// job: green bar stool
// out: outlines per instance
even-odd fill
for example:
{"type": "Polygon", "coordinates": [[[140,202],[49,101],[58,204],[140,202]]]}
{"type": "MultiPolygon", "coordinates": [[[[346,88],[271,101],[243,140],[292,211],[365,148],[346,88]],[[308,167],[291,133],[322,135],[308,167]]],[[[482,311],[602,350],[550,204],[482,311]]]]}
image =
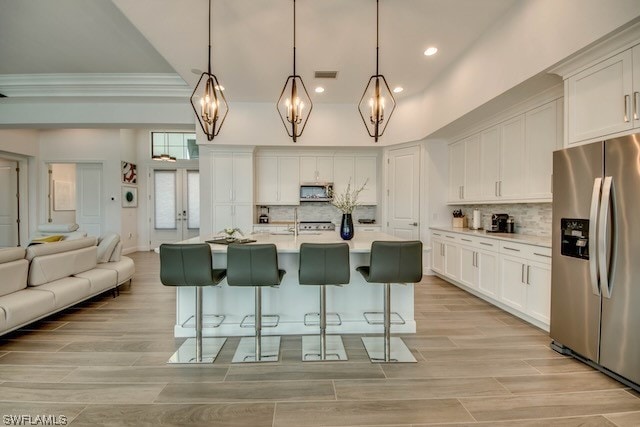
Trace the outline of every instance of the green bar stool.
{"type": "Polygon", "coordinates": [[[254,337],[245,337],[241,339],[231,363],[254,362],[277,362],[279,358],[280,336],[272,336],[262,337],[262,327],[277,327],[279,320],[279,315],[262,316],[262,286],[278,287],[286,271],[278,269],[278,263],[276,246],[272,244],[256,244],[248,245],[232,244],[228,246],[227,257],[227,282],[229,286],[250,286],[255,288],[255,308],[254,315],[245,316],[240,327],[254,327],[255,331],[254,337]],[[263,325],[264,319],[273,319],[270,324],[263,325]],[[253,322],[249,321],[253,318],[253,322]]]}
{"type": "MultiPolygon", "coordinates": [[[[305,325],[314,324],[306,321],[308,316],[317,315],[320,332],[320,336],[302,336],[302,361],[348,360],[342,339],[339,335],[326,335],[327,320],[326,303],[326,285],[342,285],[350,282],[349,248],[346,243],[318,244],[304,243],[300,245],[299,280],[300,285],[315,285],[320,287],[320,306],[319,313],[310,313],[305,316],[305,325]]],[[[330,313],[338,319],[333,325],[341,325],[341,320],[337,313],[330,313]]]]}
{"type": "Polygon", "coordinates": [[[422,277],[422,243],[418,241],[373,241],[371,249],[370,266],[361,266],[356,269],[368,283],[384,283],[384,309],[382,322],[371,320],[371,315],[380,313],[369,312],[365,313],[365,320],[370,324],[384,324],[384,337],[363,337],[362,341],[372,362],[417,362],[401,338],[390,338],[391,323],[405,324],[404,320],[398,313],[394,313],[400,320],[392,323],[390,306],[391,292],[390,283],[397,283],[402,284],[419,282],[422,277]]]}
{"type": "Polygon", "coordinates": [[[171,357],[167,363],[213,363],[227,338],[202,338],[203,317],[214,319],[213,323],[206,325],[210,327],[219,327],[225,317],[221,315],[203,315],[202,304],[203,286],[216,286],[226,277],[226,269],[212,269],[212,261],[211,248],[207,243],[202,244],[161,244],[160,249],[160,276],[162,284],[166,286],[194,286],[196,291],[195,308],[195,315],[188,318],[181,326],[185,326],[191,319],[195,319],[195,329],[196,335],[195,339],[187,339],[177,351],[171,357]]]}

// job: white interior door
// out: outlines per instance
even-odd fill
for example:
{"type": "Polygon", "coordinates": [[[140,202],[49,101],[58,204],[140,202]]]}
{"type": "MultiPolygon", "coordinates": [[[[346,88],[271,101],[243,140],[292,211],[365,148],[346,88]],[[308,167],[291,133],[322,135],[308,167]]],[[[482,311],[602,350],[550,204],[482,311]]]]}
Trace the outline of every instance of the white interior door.
{"type": "Polygon", "coordinates": [[[0,159],[0,247],[14,247],[19,245],[18,238],[18,199],[17,162],[8,160],[0,159]]]}
{"type": "Polygon", "coordinates": [[[194,237],[199,234],[200,216],[200,185],[199,170],[181,169],[153,169],[151,175],[151,203],[150,234],[151,246],[155,248],[164,243],[173,243],[194,237]]]}
{"type": "Polygon", "coordinates": [[[99,163],[78,163],[76,166],[76,221],[79,226],[79,230],[86,232],[90,236],[100,237],[103,231],[104,215],[102,171],[103,165],[99,163]]]}
{"type": "Polygon", "coordinates": [[[387,185],[388,191],[387,209],[388,213],[388,232],[397,237],[409,240],[419,240],[419,220],[420,190],[419,186],[420,176],[420,152],[418,146],[389,150],[388,181],[387,185]]]}

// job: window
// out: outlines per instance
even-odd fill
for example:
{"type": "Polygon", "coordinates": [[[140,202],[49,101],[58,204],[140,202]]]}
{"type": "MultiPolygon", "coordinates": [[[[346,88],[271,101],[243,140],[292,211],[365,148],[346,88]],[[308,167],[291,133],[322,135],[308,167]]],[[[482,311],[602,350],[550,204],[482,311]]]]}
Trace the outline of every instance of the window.
{"type": "Polygon", "coordinates": [[[196,142],[196,133],[170,132],[152,132],[152,156],[158,156],[164,154],[174,157],[178,160],[194,160],[199,158],[199,148],[196,142]]]}

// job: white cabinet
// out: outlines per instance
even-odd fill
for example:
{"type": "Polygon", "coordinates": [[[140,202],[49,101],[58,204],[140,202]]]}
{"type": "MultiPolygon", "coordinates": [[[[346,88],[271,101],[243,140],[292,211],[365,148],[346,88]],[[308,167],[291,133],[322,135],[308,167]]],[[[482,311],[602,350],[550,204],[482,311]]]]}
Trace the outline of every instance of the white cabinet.
{"type": "Polygon", "coordinates": [[[464,181],[462,195],[463,200],[478,200],[481,196],[481,164],[480,160],[481,156],[481,138],[479,134],[477,134],[470,137],[465,140],[465,151],[464,155],[465,159],[464,163],[465,167],[464,181]]]}
{"type": "Polygon", "coordinates": [[[329,156],[300,156],[300,182],[303,183],[328,182],[333,182],[334,176],[334,164],[333,157],[329,156]]]}
{"type": "Polygon", "coordinates": [[[525,160],[525,131],[524,116],[520,115],[507,121],[501,125],[501,144],[500,163],[501,175],[498,186],[498,195],[500,199],[520,199],[525,197],[524,191],[526,180],[524,168],[525,160]]]}
{"type": "Polygon", "coordinates": [[[501,133],[501,127],[497,125],[480,132],[480,144],[481,148],[479,158],[480,165],[481,169],[480,174],[480,200],[490,201],[498,198],[498,184],[500,180],[500,162],[501,158],[500,151],[501,145],[500,141],[501,133]]]}
{"type": "Polygon", "coordinates": [[[244,233],[251,229],[253,220],[253,157],[251,153],[241,153],[215,152],[213,156],[212,163],[213,195],[212,199],[213,225],[213,231],[217,232],[228,227],[239,227],[244,233]]]}
{"type": "Polygon", "coordinates": [[[299,158],[294,156],[258,156],[256,159],[256,203],[263,205],[299,205],[299,158]]]}
{"type": "Polygon", "coordinates": [[[348,184],[351,183],[351,189],[358,188],[367,182],[365,189],[360,193],[359,202],[365,205],[376,205],[378,200],[377,197],[377,168],[378,158],[375,156],[336,156],[334,159],[334,194],[342,194],[346,189],[348,184]]]}
{"type": "Polygon", "coordinates": [[[354,226],[356,233],[361,232],[382,232],[382,227],[380,226],[360,225],[356,225],[354,226]]]}
{"type": "Polygon", "coordinates": [[[551,248],[500,240],[490,237],[478,236],[470,233],[433,230],[431,234],[432,258],[432,270],[447,280],[468,290],[540,327],[548,329],[550,320],[551,254],[551,248]]]}
{"type": "Polygon", "coordinates": [[[569,145],[590,139],[627,131],[638,125],[638,121],[633,119],[633,105],[634,97],[640,89],[640,85],[633,86],[633,73],[640,73],[640,67],[634,69],[634,63],[640,52],[637,47],[624,51],[568,78],[565,82],[565,88],[567,107],[566,123],[567,127],[567,141],[569,145]]]}
{"type": "Polygon", "coordinates": [[[245,234],[251,231],[252,229],[253,206],[249,204],[216,204],[213,209],[214,217],[214,234],[226,228],[239,228],[245,234]]]}
{"type": "Polygon", "coordinates": [[[360,188],[366,181],[366,185],[359,196],[359,202],[363,205],[377,205],[378,200],[377,193],[377,178],[378,158],[374,156],[360,156],[355,157],[354,166],[354,180],[356,188],[360,188]]]}
{"type": "Polygon", "coordinates": [[[463,195],[465,179],[465,140],[449,145],[449,196],[448,198],[450,202],[459,202],[464,199],[463,195]]]}
{"type": "Polygon", "coordinates": [[[525,153],[526,157],[525,178],[526,185],[525,189],[527,197],[533,198],[548,199],[552,198],[553,151],[559,147],[558,116],[558,101],[548,103],[525,113],[525,138],[526,144],[525,153]]]}

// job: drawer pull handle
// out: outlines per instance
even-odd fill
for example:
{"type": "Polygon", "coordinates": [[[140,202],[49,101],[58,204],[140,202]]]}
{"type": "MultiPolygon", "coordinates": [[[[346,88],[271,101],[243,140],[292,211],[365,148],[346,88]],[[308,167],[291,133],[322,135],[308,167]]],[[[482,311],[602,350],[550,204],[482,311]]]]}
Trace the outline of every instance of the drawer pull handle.
{"type": "Polygon", "coordinates": [[[520,250],[518,249],[508,247],[504,246],[504,249],[513,251],[520,252],[520,250]]]}
{"type": "Polygon", "coordinates": [[[490,243],[484,242],[480,242],[481,246],[482,245],[493,247],[494,245],[490,243]]]}
{"type": "Polygon", "coordinates": [[[472,242],[472,240],[463,238],[461,238],[462,241],[471,242],[472,242]]]}
{"type": "Polygon", "coordinates": [[[446,235],[448,236],[444,236],[451,239],[455,239],[455,237],[454,236],[450,236],[446,235]]]}
{"type": "Polygon", "coordinates": [[[551,256],[549,255],[542,254],[538,253],[534,253],[534,255],[540,256],[542,257],[551,258],[551,256]]]}
{"type": "Polygon", "coordinates": [[[437,236],[441,236],[441,234],[437,233],[433,233],[433,235],[437,236]]]}

